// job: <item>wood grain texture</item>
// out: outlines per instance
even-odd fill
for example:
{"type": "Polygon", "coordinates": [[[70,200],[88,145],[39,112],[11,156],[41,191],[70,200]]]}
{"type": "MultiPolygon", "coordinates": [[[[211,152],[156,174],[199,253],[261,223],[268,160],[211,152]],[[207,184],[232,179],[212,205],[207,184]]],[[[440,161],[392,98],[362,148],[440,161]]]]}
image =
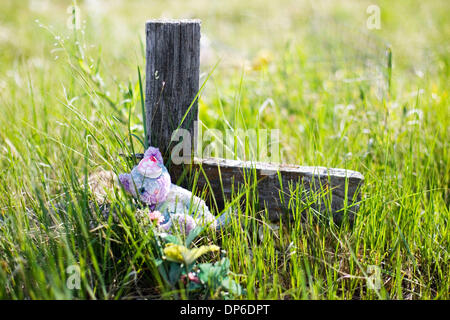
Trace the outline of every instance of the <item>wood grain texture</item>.
{"type": "MultiPolygon", "coordinates": [[[[171,135],[178,127],[189,108],[199,89],[200,45],[200,20],[151,20],[146,22],[146,97],[145,101],[146,111],[147,137],[150,145],[159,147],[165,159],[169,158],[171,151],[171,135]]],[[[197,100],[192,106],[181,127],[189,130],[192,138],[191,145],[194,149],[194,122],[198,117],[197,100]]],[[[182,155],[188,157],[191,155],[182,155]]]]}
{"type": "Polygon", "coordinates": [[[189,175],[199,171],[197,186],[200,190],[205,187],[209,191],[208,182],[219,205],[223,207],[223,196],[229,200],[233,192],[238,195],[240,186],[252,184],[257,178],[256,191],[260,209],[267,209],[270,220],[277,221],[280,215],[291,217],[297,205],[301,206],[298,211],[303,211],[309,205],[320,214],[331,214],[336,222],[341,222],[344,215],[344,207],[348,208],[347,213],[350,221],[354,220],[354,214],[358,211],[361,198],[360,191],[364,178],[359,172],[349,170],[320,167],[315,167],[291,165],[279,165],[267,163],[241,161],[222,159],[202,159],[194,158],[194,165],[173,165],[169,168],[173,181],[183,175],[183,171],[189,175]],[[296,187],[303,203],[297,204],[293,202],[296,187]]]}

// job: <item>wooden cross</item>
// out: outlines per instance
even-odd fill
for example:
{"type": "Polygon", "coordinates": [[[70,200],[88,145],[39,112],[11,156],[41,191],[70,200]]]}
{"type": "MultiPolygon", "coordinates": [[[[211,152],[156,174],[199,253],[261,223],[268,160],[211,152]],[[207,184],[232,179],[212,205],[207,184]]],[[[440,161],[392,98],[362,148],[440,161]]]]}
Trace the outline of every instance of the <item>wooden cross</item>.
{"type": "Polygon", "coordinates": [[[147,139],[151,145],[159,148],[168,166],[173,180],[185,173],[191,174],[197,170],[201,170],[197,183],[198,188],[210,186],[217,202],[223,205],[224,198],[229,198],[233,191],[237,191],[239,184],[243,184],[247,176],[256,175],[257,181],[256,187],[259,201],[268,211],[270,220],[278,220],[281,215],[293,210],[292,191],[299,185],[305,190],[324,193],[322,199],[315,201],[312,207],[321,212],[331,212],[338,223],[342,218],[346,207],[348,216],[352,220],[359,207],[360,195],[359,189],[365,178],[358,172],[342,169],[336,169],[290,165],[276,165],[269,163],[251,162],[223,159],[202,159],[194,157],[197,145],[196,141],[198,113],[199,69],[200,65],[200,20],[151,20],[146,23],[146,117],[147,139]],[[171,151],[175,144],[172,140],[172,134],[178,127],[189,131],[191,137],[189,154],[184,154],[183,158],[193,160],[188,164],[175,164],[170,161],[171,151]],[[272,170],[275,174],[266,174],[272,170]],[[326,196],[328,201],[323,200],[326,196]]]}

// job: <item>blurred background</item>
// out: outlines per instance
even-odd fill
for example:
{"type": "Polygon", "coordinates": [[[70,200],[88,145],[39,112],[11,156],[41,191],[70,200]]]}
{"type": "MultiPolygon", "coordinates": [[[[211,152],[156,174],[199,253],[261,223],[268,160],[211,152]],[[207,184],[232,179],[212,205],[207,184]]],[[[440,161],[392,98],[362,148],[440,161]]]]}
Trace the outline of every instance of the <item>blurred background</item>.
{"type": "MultiPolygon", "coordinates": [[[[135,64],[139,49],[139,42],[144,39],[144,24],[147,19],[162,18],[198,18],[202,20],[203,43],[208,49],[204,56],[214,61],[216,57],[233,56],[234,60],[229,62],[240,68],[241,60],[254,58],[260,50],[270,50],[274,53],[291,42],[297,42],[306,53],[322,54],[311,49],[309,41],[329,37],[341,41],[346,38],[351,47],[359,46],[361,51],[373,47],[375,39],[392,44],[405,65],[413,69],[429,67],[433,54],[444,54],[448,51],[449,24],[448,20],[449,6],[447,1],[298,1],[224,1],[208,0],[166,1],[78,0],[75,4],[79,7],[77,27],[81,28],[88,43],[104,53],[105,63],[110,66],[117,61],[135,64]],[[380,29],[368,30],[367,21],[370,15],[366,9],[372,5],[379,6],[381,15],[380,29]],[[361,33],[369,33],[370,39],[361,42],[361,33]]],[[[72,1],[28,0],[19,1],[2,0],[0,15],[0,39],[2,62],[22,59],[27,60],[37,56],[43,58],[48,55],[52,43],[47,43],[48,35],[39,28],[36,19],[45,26],[52,26],[57,34],[62,36],[68,33],[67,26],[71,13],[72,1]]]]}
{"type": "MultiPolygon", "coordinates": [[[[184,1],[104,1],[100,0],[70,1],[28,0],[20,1],[2,0],[0,14],[0,83],[2,106],[11,112],[9,119],[17,119],[22,103],[28,104],[33,98],[35,127],[50,126],[62,119],[48,111],[53,100],[68,90],[77,97],[73,76],[73,69],[67,59],[75,63],[80,72],[88,75],[108,104],[121,108],[129,87],[137,82],[137,67],[145,68],[144,48],[145,44],[144,24],[147,19],[166,18],[198,18],[202,20],[202,46],[201,57],[202,79],[219,63],[200,101],[200,117],[206,128],[249,127],[286,128],[281,141],[282,158],[287,162],[316,163],[318,158],[309,156],[311,148],[326,149],[335,145],[334,134],[345,126],[341,118],[349,120],[359,115],[352,110],[364,110],[364,116],[379,112],[365,109],[372,101],[387,101],[394,113],[406,114],[411,107],[400,107],[414,102],[418,93],[428,89],[433,90],[436,99],[447,95],[446,89],[450,30],[448,1],[225,1],[206,0],[184,1]],[[378,25],[373,26],[373,7],[379,10],[378,25]],[[42,109],[47,115],[46,121],[36,121],[42,109]],[[42,94],[36,93],[38,85],[42,94]],[[29,88],[35,88],[33,96],[29,88]]],[[[338,155],[320,157],[321,164],[340,165],[361,146],[350,142],[338,155]]],[[[133,112],[132,130],[142,135],[139,113],[133,112]]],[[[118,113],[126,120],[129,111],[124,108],[118,113]]],[[[92,108],[92,102],[76,108],[92,108]]],[[[363,144],[369,144],[370,137],[363,144]]]]}

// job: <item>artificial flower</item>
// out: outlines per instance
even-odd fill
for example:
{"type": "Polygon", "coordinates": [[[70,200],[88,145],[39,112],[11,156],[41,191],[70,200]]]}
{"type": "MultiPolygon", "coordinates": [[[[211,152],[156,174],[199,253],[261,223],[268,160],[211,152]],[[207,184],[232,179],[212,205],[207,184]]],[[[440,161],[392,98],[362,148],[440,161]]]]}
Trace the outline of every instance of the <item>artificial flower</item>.
{"type": "Polygon", "coordinates": [[[150,211],[149,216],[150,220],[155,221],[158,225],[162,223],[164,220],[164,216],[159,211],[155,210],[156,211],[150,211]]]}
{"type": "Polygon", "coordinates": [[[183,263],[188,266],[195,262],[200,256],[206,253],[210,252],[219,251],[220,249],[217,245],[202,246],[198,248],[189,249],[184,246],[171,243],[168,243],[164,249],[164,253],[167,260],[179,263],[183,263]]]}

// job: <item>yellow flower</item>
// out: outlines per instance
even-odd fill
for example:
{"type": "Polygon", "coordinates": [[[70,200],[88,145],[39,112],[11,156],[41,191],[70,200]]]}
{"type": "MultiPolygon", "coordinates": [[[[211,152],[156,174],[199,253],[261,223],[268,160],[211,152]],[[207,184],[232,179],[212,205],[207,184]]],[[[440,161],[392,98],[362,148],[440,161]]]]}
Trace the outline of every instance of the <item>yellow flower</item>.
{"type": "Polygon", "coordinates": [[[268,66],[268,65],[273,59],[273,53],[268,50],[260,50],[257,55],[254,59],[252,65],[252,69],[255,70],[260,70],[268,66]]]}
{"type": "Polygon", "coordinates": [[[202,246],[198,248],[189,249],[184,246],[171,243],[168,243],[164,249],[164,253],[167,260],[179,263],[183,263],[186,265],[190,265],[196,261],[200,256],[208,252],[219,251],[220,249],[217,245],[202,246]]]}
{"type": "Polygon", "coordinates": [[[167,260],[175,262],[183,263],[183,259],[182,252],[184,252],[187,248],[183,246],[177,245],[172,243],[168,243],[164,249],[165,250],[163,250],[167,260]]]}

